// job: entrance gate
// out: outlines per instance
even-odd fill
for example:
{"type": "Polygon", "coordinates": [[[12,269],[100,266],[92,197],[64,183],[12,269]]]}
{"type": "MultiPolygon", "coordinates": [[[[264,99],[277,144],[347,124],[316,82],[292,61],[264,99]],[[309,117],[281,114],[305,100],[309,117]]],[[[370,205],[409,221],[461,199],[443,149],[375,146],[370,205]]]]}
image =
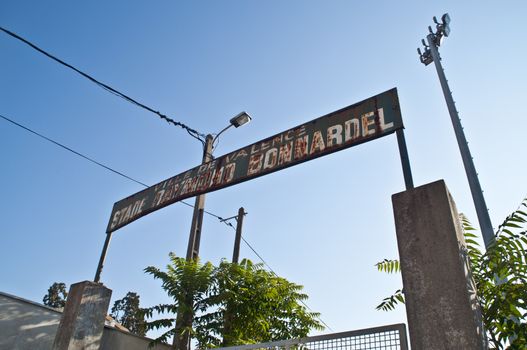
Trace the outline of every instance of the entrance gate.
{"type": "Polygon", "coordinates": [[[408,350],[405,324],[395,324],[384,326],[344,332],[294,339],[264,343],[236,346],[214,349],[217,350],[300,350],[408,350]]]}

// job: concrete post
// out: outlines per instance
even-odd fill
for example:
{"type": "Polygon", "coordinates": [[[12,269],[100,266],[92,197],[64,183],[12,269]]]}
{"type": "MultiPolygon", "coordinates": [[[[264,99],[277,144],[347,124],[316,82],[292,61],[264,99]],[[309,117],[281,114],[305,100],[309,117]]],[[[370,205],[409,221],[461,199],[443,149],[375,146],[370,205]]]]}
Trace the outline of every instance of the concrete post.
{"type": "Polygon", "coordinates": [[[65,307],[53,344],[52,350],[99,350],[103,333],[105,319],[110,301],[112,291],[100,284],[89,281],[85,281],[71,285],[65,307]]]}
{"type": "Polygon", "coordinates": [[[469,269],[464,239],[456,206],[443,180],[393,195],[392,199],[393,203],[398,244],[411,345],[413,350],[460,349],[486,349],[486,342],[482,324],[480,307],[477,302],[475,286],[469,269]]]}

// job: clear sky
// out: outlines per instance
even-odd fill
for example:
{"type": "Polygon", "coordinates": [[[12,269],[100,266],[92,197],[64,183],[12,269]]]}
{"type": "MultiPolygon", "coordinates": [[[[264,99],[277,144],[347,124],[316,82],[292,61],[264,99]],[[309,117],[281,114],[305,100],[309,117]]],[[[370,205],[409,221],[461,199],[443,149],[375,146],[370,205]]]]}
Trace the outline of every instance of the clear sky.
{"type": "MultiPolygon", "coordinates": [[[[440,50],[495,228],[516,207],[527,193],[525,151],[526,112],[523,106],[527,81],[524,1],[154,1],[6,1],[0,2],[0,25],[13,31],[104,82],[183,123],[205,133],[219,132],[232,116],[245,109],[254,117],[249,125],[223,133],[215,153],[216,157],[397,86],[415,185],[445,179],[460,210],[478,224],[448,112],[433,65],[422,66],[416,51],[435,17],[449,11],[452,31],[440,50]]],[[[223,217],[235,216],[240,206],[245,207],[244,237],[278,274],[305,286],[310,305],[335,332],[405,321],[404,309],[389,313],[374,311],[380,300],[402,286],[400,277],[377,273],[373,265],[384,258],[398,257],[390,195],[405,190],[395,135],[392,135],[207,195],[206,209],[223,217]]],[[[39,302],[54,281],[68,284],[93,279],[113,203],[142,189],[139,185],[103,169],[0,119],[1,194],[0,209],[0,290],[39,302]]],[[[202,145],[182,130],[118,98],[5,34],[0,32],[0,113],[142,182],[153,184],[200,164],[202,145]]],[[[169,251],[185,256],[192,211],[187,205],[175,204],[147,216],[115,232],[101,280],[113,291],[113,300],[121,298],[130,290],[140,294],[143,307],[168,301],[159,283],[143,273],[145,266],[166,266],[169,251]]],[[[213,217],[205,215],[200,258],[215,263],[232,256],[234,231],[213,217]]],[[[260,261],[243,243],[241,256],[260,261]]]]}

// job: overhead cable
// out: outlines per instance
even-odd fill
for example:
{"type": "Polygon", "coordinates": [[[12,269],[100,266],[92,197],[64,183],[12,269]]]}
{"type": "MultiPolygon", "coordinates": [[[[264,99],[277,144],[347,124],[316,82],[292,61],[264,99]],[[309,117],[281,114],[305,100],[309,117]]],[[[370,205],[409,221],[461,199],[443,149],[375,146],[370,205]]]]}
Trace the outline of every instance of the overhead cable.
{"type": "Polygon", "coordinates": [[[19,123],[0,114],[0,117],[9,122],[13,124],[50,142],[91,162],[112,172],[139,184],[143,186],[148,187],[147,185],[124,174],[89,157],[74,150],[69,147],[64,145],[25,126],[19,123]]]}
{"type": "MultiPolygon", "coordinates": [[[[49,142],[66,150],[101,167],[118,175],[136,183],[146,188],[150,187],[150,186],[125,174],[99,162],[67,146],[29,128],[5,116],[0,114],[0,118],[1,118],[27,131],[44,139],[49,142]]],[[[216,218],[221,222],[224,222],[222,217],[208,211],[204,210],[205,213],[216,218]]],[[[184,201],[179,201],[179,203],[183,204],[192,208],[195,206],[191,204],[184,201]]]]}
{"type": "MultiPolygon", "coordinates": [[[[33,134],[45,140],[70,152],[103,168],[140,185],[146,188],[151,187],[146,184],[129,176],[87,156],[69,147],[23,125],[1,114],[0,117],[1,118],[33,134]]],[[[242,235],[241,238],[243,241],[249,248],[271,272],[276,276],[278,275],[259,253],[256,250],[242,235]]],[[[211,212],[205,210],[204,212],[209,215],[214,217],[223,223],[235,230],[235,228],[229,220],[233,218],[225,219],[211,212]]],[[[322,324],[332,331],[331,327],[319,317],[317,317],[322,324]]],[[[191,204],[184,201],[178,201],[182,204],[194,208],[194,205],[191,204]]],[[[308,310],[313,311],[303,300],[299,300],[308,310]]]]}
{"type": "Polygon", "coordinates": [[[140,102],[102,82],[98,80],[60,59],[40,48],[34,44],[20,36],[0,26],[0,30],[14,38],[26,44],[32,48],[59,63],[69,68],[97,85],[107,91],[137,106],[157,115],[168,123],[185,129],[191,136],[203,142],[202,139],[207,136],[180,122],[176,121],[162,113],[140,102]]]}
{"type": "MultiPolygon", "coordinates": [[[[279,276],[272,268],[263,258],[253,247],[243,236],[243,233],[241,237],[243,241],[253,252],[269,270],[271,273],[278,277],[279,276]]],[[[328,329],[333,332],[334,330],[325,322],[318,316],[317,315],[317,319],[328,329]]],[[[314,311],[302,300],[299,301],[306,307],[306,308],[312,312],[314,311]]],[[[228,223],[226,222],[228,226],[233,227],[231,228],[235,229],[231,222],[228,223]]]]}

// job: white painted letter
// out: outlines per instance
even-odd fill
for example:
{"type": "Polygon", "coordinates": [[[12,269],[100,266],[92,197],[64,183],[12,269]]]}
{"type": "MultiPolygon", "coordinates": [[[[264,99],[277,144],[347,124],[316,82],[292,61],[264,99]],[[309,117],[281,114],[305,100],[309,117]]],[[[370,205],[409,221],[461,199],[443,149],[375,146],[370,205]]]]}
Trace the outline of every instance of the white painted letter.
{"type": "Polygon", "coordinates": [[[370,126],[375,124],[374,117],[374,112],[370,112],[365,114],[364,113],[361,117],[362,123],[362,136],[364,137],[375,133],[375,128],[370,130],[370,126]]]}
{"type": "Polygon", "coordinates": [[[333,146],[342,144],[342,125],[338,124],[328,128],[327,133],[327,146],[328,148],[333,146]]]}
{"type": "Polygon", "coordinates": [[[281,165],[285,163],[291,162],[292,158],[292,154],[293,142],[291,141],[280,146],[278,161],[278,165],[281,165]]]}
{"type": "Polygon", "coordinates": [[[277,159],[277,154],[278,152],[276,148],[273,148],[266,152],[263,167],[263,169],[268,169],[272,168],[276,165],[277,159]]]}
{"type": "Polygon", "coordinates": [[[249,162],[247,175],[252,175],[257,173],[260,171],[262,164],[263,157],[261,153],[253,155],[249,158],[249,162]]]}
{"type": "Polygon", "coordinates": [[[382,131],[392,128],[394,125],[393,121],[387,124],[385,122],[383,110],[383,108],[379,108],[378,111],[379,118],[380,122],[380,126],[382,131]]]}
{"type": "Polygon", "coordinates": [[[316,152],[323,151],[325,148],[324,140],[320,131],[315,131],[313,135],[313,139],[310,151],[310,155],[316,152]]]}

